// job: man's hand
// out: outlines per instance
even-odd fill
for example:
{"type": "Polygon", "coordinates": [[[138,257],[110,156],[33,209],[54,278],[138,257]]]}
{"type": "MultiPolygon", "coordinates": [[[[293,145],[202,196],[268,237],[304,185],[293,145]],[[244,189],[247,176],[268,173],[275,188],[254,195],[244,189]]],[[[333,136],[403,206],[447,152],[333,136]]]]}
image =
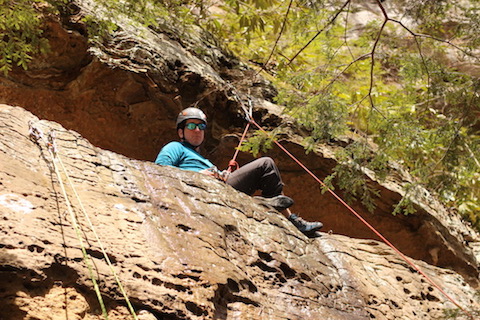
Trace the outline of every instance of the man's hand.
{"type": "Polygon", "coordinates": [[[217,178],[214,171],[209,168],[210,169],[206,169],[199,171],[200,173],[205,174],[209,176],[217,178]]]}
{"type": "Polygon", "coordinates": [[[227,170],[221,171],[219,171],[215,166],[213,167],[199,171],[199,172],[213,177],[217,179],[225,182],[228,179],[229,173],[227,170]]]}

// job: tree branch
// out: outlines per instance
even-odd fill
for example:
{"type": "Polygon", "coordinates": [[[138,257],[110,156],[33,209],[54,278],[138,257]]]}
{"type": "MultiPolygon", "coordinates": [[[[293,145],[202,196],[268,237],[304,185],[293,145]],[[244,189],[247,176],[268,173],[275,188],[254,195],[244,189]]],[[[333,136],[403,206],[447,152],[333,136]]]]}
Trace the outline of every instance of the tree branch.
{"type": "Polygon", "coordinates": [[[283,33],[284,32],[289,13],[293,3],[293,0],[290,0],[286,13],[285,13],[280,32],[279,33],[268,57],[264,64],[262,66],[260,70],[258,70],[254,76],[254,77],[258,75],[262,70],[266,70],[265,68],[268,63],[273,55],[274,52],[283,33]]]}
{"type": "Polygon", "coordinates": [[[351,1],[352,0],[347,0],[343,5],[324,27],[319,31],[303,46],[293,57],[289,59],[289,61],[287,65],[289,65],[314,41],[326,28],[332,24],[344,9],[351,1]]]}

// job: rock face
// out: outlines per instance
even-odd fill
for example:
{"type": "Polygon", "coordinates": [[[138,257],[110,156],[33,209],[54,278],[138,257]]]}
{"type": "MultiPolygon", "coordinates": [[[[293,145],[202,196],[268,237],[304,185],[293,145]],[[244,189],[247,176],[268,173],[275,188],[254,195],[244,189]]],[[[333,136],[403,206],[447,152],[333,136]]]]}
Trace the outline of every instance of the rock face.
{"type": "MultiPolygon", "coordinates": [[[[418,274],[387,246],[372,240],[357,240],[325,233],[318,239],[307,239],[280,214],[254,202],[251,198],[214,179],[195,173],[155,165],[150,162],[135,160],[95,147],[77,133],[52,122],[42,120],[21,108],[0,105],[0,273],[0,319],[101,319],[102,315],[94,291],[83,248],[103,296],[109,319],[127,319],[129,313],[116,280],[117,275],[140,319],[431,319],[436,319],[446,309],[454,307],[436,288],[418,274]],[[30,125],[44,134],[39,141],[32,137],[30,125]],[[49,136],[53,137],[54,149],[46,145],[49,136]],[[110,269],[103,252],[111,262],[110,269]]],[[[415,261],[419,267],[461,305],[479,309],[474,298],[475,291],[458,273],[415,261]]]]}
{"type": "MultiPolygon", "coordinates": [[[[0,103],[21,106],[43,119],[51,120],[78,132],[96,146],[122,154],[130,158],[153,161],[160,148],[166,143],[176,138],[174,119],[182,108],[196,103],[205,110],[209,118],[205,151],[209,158],[220,168],[226,167],[245,124],[239,104],[232,95],[230,88],[234,87],[240,92],[250,92],[255,102],[254,116],[260,124],[270,127],[285,126],[293,133],[283,141],[289,149],[321,179],[327,176],[336,164],[333,154],[338,145],[320,147],[307,156],[300,143],[301,137],[291,120],[281,115],[281,107],[266,101],[274,95],[274,89],[259,77],[253,77],[254,72],[213,46],[198,39],[182,39],[171,33],[133,27],[128,20],[118,22],[119,28],[106,43],[89,45],[85,36],[85,26],[77,22],[86,14],[95,14],[89,1],[77,1],[78,9],[70,16],[51,18],[45,26],[45,33],[53,49],[48,55],[36,58],[27,71],[16,69],[8,77],[0,76],[0,103]]],[[[401,176],[379,183],[373,175],[367,173],[372,186],[382,194],[377,200],[377,208],[373,214],[359,203],[353,204],[353,208],[405,254],[432,264],[460,272],[471,285],[478,285],[478,258],[480,250],[478,234],[466,227],[459,218],[440,205],[424,190],[419,190],[415,202],[417,214],[394,217],[391,212],[403,195],[401,185],[410,182],[409,177],[401,176]]],[[[267,154],[276,160],[286,185],[285,192],[296,200],[293,210],[309,220],[322,220],[326,230],[356,238],[380,240],[342,205],[328,194],[321,194],[317,184],[294,162],[277,148],[267,154]]],[[[240,154],[239,164],[249,161],[251,156],[240,154]]]]}

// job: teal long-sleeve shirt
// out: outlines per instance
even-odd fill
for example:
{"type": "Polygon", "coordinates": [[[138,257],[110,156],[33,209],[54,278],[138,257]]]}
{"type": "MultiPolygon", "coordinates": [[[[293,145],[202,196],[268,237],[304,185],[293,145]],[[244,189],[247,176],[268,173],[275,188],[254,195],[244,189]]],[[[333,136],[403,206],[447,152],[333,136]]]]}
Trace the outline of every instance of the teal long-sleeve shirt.
{"type": "Polygon", "coordinates": [[[192,146],[187,143],[183,142],[178,142],[174,141],[169,143],[163,147],[156,158],[155,163],[159,165],[163,165],[177,167],[184,170],[196,171],[196,172],[213,167],[214,165],[207,159],[202,156],[194,150],[192,146]]]}

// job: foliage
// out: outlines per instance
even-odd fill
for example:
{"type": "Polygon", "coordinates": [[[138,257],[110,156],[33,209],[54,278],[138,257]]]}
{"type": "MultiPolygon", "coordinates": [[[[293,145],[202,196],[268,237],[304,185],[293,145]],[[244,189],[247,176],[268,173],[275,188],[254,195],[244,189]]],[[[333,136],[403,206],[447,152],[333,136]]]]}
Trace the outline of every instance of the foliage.
{"type": "MultiPolygon", "coordinates": [[[[341,165],[336,168],[329,180],[335,179],[337,186],[346,190],[350,199],[360,199],[373,211],[375,195],[362,174],[362,167],[372,170],[380,177],[386,175],[389,162],[395,161],[401,164],[414,175],[414,182],[439,195],[445,204],[456,209],[476,227],[480,228],[479,206],[480,138],[477,130],[480,111],[479,78],[445,64],[448,55],[456,54],[460,60],[480,61],[472,53],[478,47],[479,11],[475,1],[453,6],[449,1],[396,1],[416,24],[408,27],[384,15],[384,20],[373,20],[356,33],[348,15],[357,10],[353,1],[344,2],[344,6],[327,5],[322,1],[300,1],[288,8],[289,2],[270,1],[270,6],[255,7],[257,1],[235,1],[235,11],[224,7],[225,13],[221,19],[222,29],[217,32],[236,53],[262,66],[273,78],[280,91],[277,97],[277,103],[287,106],[289,113],[310,132],[305,141],[307,152],[315,149],[315,144],[338,138],[350,131],[360,138],[338,155],[341,165]],[[374,142],[376,151],[373,155],[370,140],[374,142]],[[285,23],[285,29],[280,29],[281,21],[285,23]],[[262,21],[259,25],[251,15],[262,21]]],[[[406,195],[391,213],[412,213],[415,207],[406,195]]]]}
{"type": "Polygon", "coordinates": [[[46,1],[34,0],[0,0],[0,52],[2,53],[0,57],[0,71],[6,76],[15,64],[27,70],[28,63],[32,60],[32,56],[40,53],[44,53],[48,51],[48,41],[42,37],[43,30],[42,25],[43,16],[53,11],[60,1],[52,0],[47,2],[48,6],[43,5],[46,1]],[[43,12],[39,11],[40,7],[43,7],[43,12]]]}
{"type": "MultiPolygon", "coordinates": [[[[376,190],[372,182],[365,178],[367,169],[376,175],[377,179],[384,180],[389,172],[388,160],[383,153],[379,152],[375,153],[369,145],[368,141],[356,141],[343,148],[336,152],[336,156],[338,160],[339,164],[333,169],[333,173],[327,177],[326,181],[331,181],[336,180],[339,188],[345,191],[345,201],[350,202],[359,200],[369,211],[373,212],[376,206],[375,204],[376,200],[380,195],[378,190],[376,190]]],[[[406,203],[397,209],[405,212],[406,203]]]]}
{"type": "Polygon", "coordinates": [[[273,144],[277,139],[277,135],[280,131],[280,127],[270,132],[266,132],[258,130],[254,132],[253,136],[242,144],[240,148],[241,151],[253,153],[252,154],[256,157],[259,153],[267,151],[272,148],[273,144]]]}

